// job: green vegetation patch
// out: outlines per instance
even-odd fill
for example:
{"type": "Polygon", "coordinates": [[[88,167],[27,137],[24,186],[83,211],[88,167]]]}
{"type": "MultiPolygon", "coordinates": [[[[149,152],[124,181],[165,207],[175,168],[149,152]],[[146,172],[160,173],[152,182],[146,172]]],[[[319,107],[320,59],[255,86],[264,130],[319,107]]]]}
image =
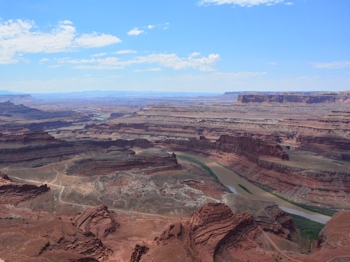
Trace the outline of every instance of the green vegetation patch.
{"type": "Polygon", "coordinates": [[[200,166],[204,169],[213,177],[219,181],[218,177],[217,176],[207,165],[200,161],[191,157],[186,156],[182,155],[177,155],[176,156],[178,159],[182,159],[196,164],[200,166]]]}
{"type": "Polygon", "coordinates": [[[237,185],[247,192],[253,195],[253,193],[248,189],[244,186],[240,184],[237,185]]]}
{"type": "Polygon", "coordinates": [[[320,232],[323,228],[324,226],[323,224],[306,218],[298,215],[288,213],[289,217],[290,215],[295,225],[300,231],[301,237],[308,239],[312,241],[317,239],[320,232]]]}
{"type": "Polygon", "coordinates": [[[333,216],[336,212],[337,214],[338,210],[331,208],[325,207],[321,207],[304,204],[295,202],[291,200],[279,195],[264,187],[260,185],[256,184],[255,185],[275,196],[288,202],[292,204],[303,208],[310,211],[322,214],[328,216],[333,216]]]}

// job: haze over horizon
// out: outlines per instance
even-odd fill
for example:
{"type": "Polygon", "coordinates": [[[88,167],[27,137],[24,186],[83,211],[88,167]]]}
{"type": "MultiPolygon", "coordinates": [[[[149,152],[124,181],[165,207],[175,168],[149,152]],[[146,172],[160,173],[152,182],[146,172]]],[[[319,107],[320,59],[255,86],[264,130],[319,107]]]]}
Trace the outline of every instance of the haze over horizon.
{"type": "Polygon", "coordinates": [[[49,93],[86,91],[90,90],[222,93],[228,91],[341,91],[350,89],[350,45],[349,18],[350,2],[339,0],[185,0],[166,2],[152,1],[42,1],[0,1],[0,90],[29,93],[49,93]]]}

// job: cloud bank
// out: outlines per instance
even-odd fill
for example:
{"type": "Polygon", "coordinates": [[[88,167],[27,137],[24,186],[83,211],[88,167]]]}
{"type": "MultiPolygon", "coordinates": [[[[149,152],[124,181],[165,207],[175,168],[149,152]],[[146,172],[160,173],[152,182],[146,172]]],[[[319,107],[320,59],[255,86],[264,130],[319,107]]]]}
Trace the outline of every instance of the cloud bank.
{"type": "Polygon", "coordinates": [[[350,61],[332,61],[334,62],[322,63],[312,63],[313,67],[323,69],[337,69],[346,68],[350,67],[350,61]]]}
{"type": "MultiPolygon", "coordinates": [[[[260,5],[272,5],[282,3],[285,1],[283,0],[200,0],[197,4],[200,6],[219,5],[229,4],[230,5],[235,5],[243,7],[250,7],[260,5]]],[[[286,4],[291,5],[294,3],[289,2],[286,4]]]]}
{"type": "Polygon", "coordinates": [[[187,57],[180,57],[175,54],[171,54],[157,53],[145,56],[140,56],[134,57],[128,60],[122,60],[118,57],[113,57],[84,59],[63,59],[59,60],[59,64],[68,64],[73,65],[74,68],[79,69],[96,69],[103,70],[108,69],[112,70],[117,69],[123,69],[128,66],[136,64],[155,64],[160,66],[167,67],[177,70],[185,69],[190,68],[197,69],[201,71],[215,71],[214,67],[216,63],[220,60],[219,54],[209,54],[206,58],[205,56],[199,57],[199,53],[196,52],[187,57]]]}
{"type": "Polygon", "coordinates": [[[67,20],[58,22],[50,32],[44,32],[39,30],[33,21],[25,21],[20,19],[18,20],[10,20],[0,23],[0,64],[9,64],[18,62],[24,54],[35,53],[54,53],[65,52],[75,50],[82,48],[95,48],[120,43],[121,41],[118,37],[108,34],[94,32],[87,34],[78,34],[72,22],[67,20]]]}

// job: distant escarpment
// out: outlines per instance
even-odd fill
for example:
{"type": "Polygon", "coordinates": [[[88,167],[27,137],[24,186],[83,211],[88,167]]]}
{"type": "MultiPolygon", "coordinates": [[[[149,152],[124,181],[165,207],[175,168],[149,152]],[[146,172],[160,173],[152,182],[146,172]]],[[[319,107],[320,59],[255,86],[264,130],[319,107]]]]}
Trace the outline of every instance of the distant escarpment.
{"type": "Polygon", "coordinates": [[[295,103],[308,105],[309,104],[332,103],[341,103],[343,104],[350,103],[350,93],[317,93],[309,95],[301,94],[296,94],[291,93],[287,94],[272,95],[260,94],[243,94],[238,96],[237,104],[260,103],[283,104],[295,103]]]}
{"type": "Polygon", "coordinates": [[[38,109],[25,106],[21,104],[19,105],[15,105],[15,104],[8,101],[6,102],[0,103],[0,116],[11,117],[21,117],[27,119],[35,120],[42,119],[49,119],[61,117],[75,117],[79,116],[79,114],[73,111],[43,111],[38,109]]]}
{"type": "Polygon", "coordinates": [[[222,135],[214,143],[202,136],[199,140],[194,138],[188,140],[168,139],[164,141],[165,144],[170,146],[174,150],[186,148],[190,151],[198,152],[202,152],[206,150],[216,150],[229,153],[234,153],[245,157],[251,161],[257,162],[260,156],[267,156],[276,158],[284,160],[289,160],[289,155],[283,150],[281,146],[276,143],[268,142],[262,140],[244,136],[236,136],[222,135]]]}
{"type": "Polygon", "coordinates": [[[35,99],[29,94],[4,94],[0,95],[0,102],[6,102],[8,101],[15,104],[31,103],[35,101],[35,99]]]}

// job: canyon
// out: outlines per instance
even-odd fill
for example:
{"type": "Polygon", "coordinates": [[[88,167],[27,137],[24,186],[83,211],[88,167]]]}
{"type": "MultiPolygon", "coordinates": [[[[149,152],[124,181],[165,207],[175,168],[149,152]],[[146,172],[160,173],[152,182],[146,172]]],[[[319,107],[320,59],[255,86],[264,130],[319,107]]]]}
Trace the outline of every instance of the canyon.
{"type": "Polygon", "coordinates": [[[183,261],[335,261],[349,258],[348,224],[350,187],[350,131],[348,93],[233,93],[228,92],[218,97],[156,97],[120,99],[110,96],[104,99],[38,99],[28,96],[13,96],[0,103],[0,261],[183,261]],[[313,236],[304,228],[303,223],[313,229],[313,236]],[[299,215],[321,223],[313,222],[299,215]]]}

